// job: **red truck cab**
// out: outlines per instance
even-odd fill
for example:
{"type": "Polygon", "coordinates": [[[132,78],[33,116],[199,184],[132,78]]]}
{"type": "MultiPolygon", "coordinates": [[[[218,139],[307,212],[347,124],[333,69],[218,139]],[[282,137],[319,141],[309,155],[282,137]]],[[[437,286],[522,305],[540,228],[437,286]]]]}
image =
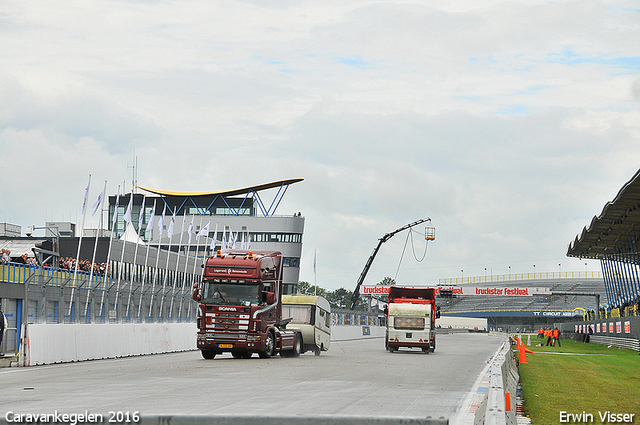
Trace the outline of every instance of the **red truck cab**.
{"type": "Polygon", "coordinates": [[[288,356],[297,357],[302,350],[302,336],[298,330],[286,329],[287,320],[282,321],[282,254],[276,251],[254,251],[221,250],[207,259],[204,265],[202,282],[194,287],[193,299],[198,302],[197,319],[197,345],[205,359],[212,359],[218,354],[229,352],[236,358],[248,358],[257,352],[261,358],[268,358],[280,353],[283,357],[288,356]]]}

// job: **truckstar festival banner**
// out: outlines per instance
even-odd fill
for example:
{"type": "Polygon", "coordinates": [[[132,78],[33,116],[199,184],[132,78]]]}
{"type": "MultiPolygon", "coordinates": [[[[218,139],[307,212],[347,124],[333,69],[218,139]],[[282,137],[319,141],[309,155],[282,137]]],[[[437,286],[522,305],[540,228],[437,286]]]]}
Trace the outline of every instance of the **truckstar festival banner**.
{"type": "MultiPolygon", "coordinates": [[[[473,295],[490,296],[521,296],[544,295],[550,295],[550,288],[540,287],[485,287],[463,286],[451,286],[447,287],[435,287],[436,294],[440,294],[442,291],[446,291],[453,295],[460,295],[469,296],[473,295]]],[[[360,295],[384,296],[388,295],[390,286],[372,285],[362,285],[360,288],[360,295]]]]}

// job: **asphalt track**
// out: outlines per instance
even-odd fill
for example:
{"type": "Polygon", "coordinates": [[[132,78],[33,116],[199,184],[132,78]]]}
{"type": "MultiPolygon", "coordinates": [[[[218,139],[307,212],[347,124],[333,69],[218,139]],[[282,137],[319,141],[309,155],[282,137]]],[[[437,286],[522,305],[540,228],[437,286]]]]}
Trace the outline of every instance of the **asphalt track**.
{"type": "Polygon", "coordinates": [[[332,342],[330,350],[317,357],[310,353],[294,358],[259,359],[256,355],[249,359],[233,359],[230,354],[219,355],[214,360],[204,360],[198,351],[31,367],[0,369],[2,400],[0,404],[0,422],[4,423],[7,412],[45,414],[56,412],[72,414],[120,412],[124,414],[155,415],[221,415],[290,416],[329,416],[352,417],[449,418],[451,424],[463,423],[464,404],[488,361],[504,341],[503,337],[484,334],[438,334],[436,353],[424,354],[416,350],[401,350],[395,354],[384,351],[382,339],[332,342]]]}

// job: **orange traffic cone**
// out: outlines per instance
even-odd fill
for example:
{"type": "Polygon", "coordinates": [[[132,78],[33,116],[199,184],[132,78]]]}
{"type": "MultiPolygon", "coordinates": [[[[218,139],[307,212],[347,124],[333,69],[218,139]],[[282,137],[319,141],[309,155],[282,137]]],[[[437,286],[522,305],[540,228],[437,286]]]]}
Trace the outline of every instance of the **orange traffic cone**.
{"type": "Polygon", "coordinates": [[[520,345],[519,350],[519,363],[522,364],[527,364],[526,357],[526,350],[524,346],[525,345],[520,345]]]}

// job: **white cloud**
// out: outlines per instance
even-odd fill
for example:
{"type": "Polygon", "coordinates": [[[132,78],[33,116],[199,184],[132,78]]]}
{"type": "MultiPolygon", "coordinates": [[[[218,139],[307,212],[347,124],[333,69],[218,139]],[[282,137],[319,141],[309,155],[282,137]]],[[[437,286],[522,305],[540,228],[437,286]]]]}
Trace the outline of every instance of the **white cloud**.
{"type": "MultiPolygon", "coordinates": [[[[306,180],[291,187],[278,210],[286,214],[301,210],[306,219],[301,279],[312,281],[312,252],[318,251],[318,285],[352,288],[380,236],[420,218],[432,217],[438,239],[429,245],[426,261],[416,262],[403,232],[384,244],[367,280],[372,283],[395,274],[405,249],[397,277],[411,283],[433,283],[442,277],[483,275],[485,267],[494,273],[529,271],[557,270],[558,264],[585,266],[565,257],[567,245],[638,169],[640,128],[638,114],[640,55],[637,7],[629,1],[489,2],[357,2],[276,2],[234,1],[221,3],[146,1],[134,2],[5,2],[0,20],[0,140],[1,218],[24,226],[77,217],[88,173],[93,175],[91,198],[97,196],[105,178],[113,195],[125,179],[129,185],[134,154],[138,157],[140,185],[179,190],[221,190],[299,176],[306,180]]],[[[414,239],[416,255],[424,251],[424,240],[414,239]]]]}

